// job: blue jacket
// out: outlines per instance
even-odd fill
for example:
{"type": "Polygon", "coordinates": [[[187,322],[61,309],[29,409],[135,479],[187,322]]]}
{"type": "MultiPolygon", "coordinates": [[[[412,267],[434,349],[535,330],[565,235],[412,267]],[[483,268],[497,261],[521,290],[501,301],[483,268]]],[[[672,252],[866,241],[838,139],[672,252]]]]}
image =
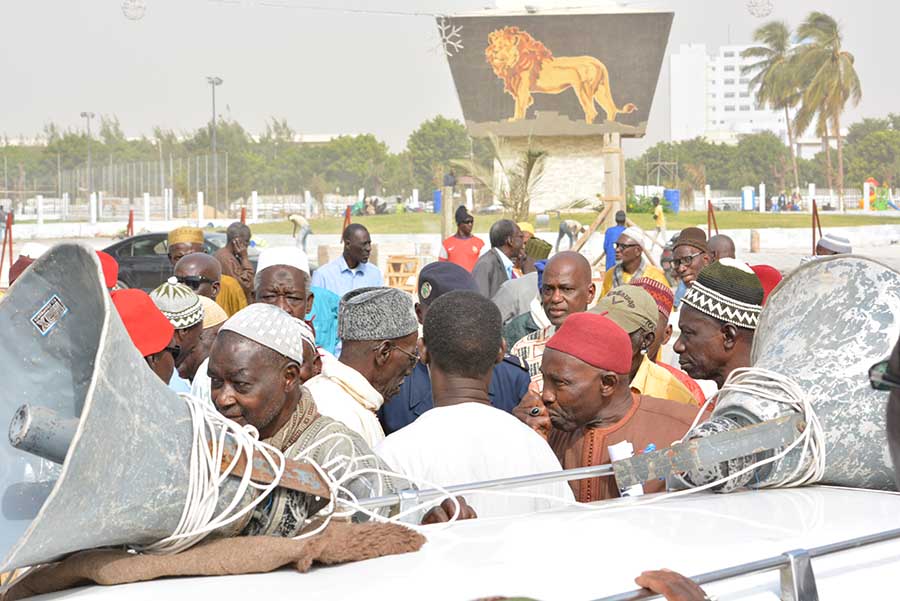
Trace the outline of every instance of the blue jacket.
{"type": "MultiPolygon", "coordinates": [[[[402,383],[399,393],[387,401],[379,411],[379,418],[386,434],[390,434],[410,424],[425,412],[434,407],[430,378],[427,368],[423,363],[417,363],[413,371],[402,383]]],[[[517,357],[508,354],[501,363],[495,366],[489,390],[489,395],[492,406],[510,412],[520,401],[527,391],[530,380],[528,373],[517,357]]]]}

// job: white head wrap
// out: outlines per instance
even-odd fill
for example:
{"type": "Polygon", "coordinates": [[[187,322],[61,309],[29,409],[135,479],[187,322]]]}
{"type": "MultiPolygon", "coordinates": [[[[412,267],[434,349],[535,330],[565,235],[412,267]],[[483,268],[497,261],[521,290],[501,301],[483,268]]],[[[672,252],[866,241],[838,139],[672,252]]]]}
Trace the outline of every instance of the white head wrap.
{"type": "Polygon", "coordinates": [[[643,233],[639,227],[632,226],[625,229],[622,234],[633,240],[633,241],[641,246],[641,248],[644,248],[644,238],[643,233]]]}
{"type": "Polygon", "coordinates": [[[309,274],[310,272],[308,257],[304,251],[294,246],[283,246],[263,249],[258,258],[257,269],[257,273],[261,272],[266,268],[277,265],[283,265],[293,267],[309,274]]]}
{"type": "Polygon", "coordinates": [[[843,254],[852,254],[852,248],[849,239],[830,233],[823,236],[817,243],[817,245],[836,253],[843,254]]]}

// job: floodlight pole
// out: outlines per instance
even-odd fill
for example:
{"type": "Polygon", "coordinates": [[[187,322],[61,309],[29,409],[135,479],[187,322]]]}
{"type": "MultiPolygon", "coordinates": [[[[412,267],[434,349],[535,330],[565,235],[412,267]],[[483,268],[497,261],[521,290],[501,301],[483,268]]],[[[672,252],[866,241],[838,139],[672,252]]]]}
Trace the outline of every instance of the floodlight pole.
{"type": "Polygon", "coordinates": [[[207,82],[211,85],[212,95],[212,111],[211,134],[211,142],[213,158],[214,184],[213,204],[219,211],[218,192],[218,172],[217,149],[216,131],[217,129],[215,103],[215,88],[223,83],[222,77],[214,76],[207,76],[207,82]]]}
{"type": "Polygon", "coordinates": [[[91,118],[95,117],[95,114],[91,112],[81,112],[80,116],[86,119],[87,143],[87,176],[88,182],[87,191],[87,195],[90,203],[90,198],[92,191],[92,175],[91,164],[92,160],[91,149],[91,137],[90,122],[91,118]]]}

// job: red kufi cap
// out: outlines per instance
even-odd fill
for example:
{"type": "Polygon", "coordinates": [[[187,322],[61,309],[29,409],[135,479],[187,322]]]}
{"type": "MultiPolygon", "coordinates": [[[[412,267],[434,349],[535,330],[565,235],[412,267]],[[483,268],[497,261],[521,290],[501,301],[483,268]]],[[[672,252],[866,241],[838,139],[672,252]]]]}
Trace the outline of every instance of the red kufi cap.
{"type": "Polygon", "coordinates": [[[594,367],[619,374],[628,374],[631,368],[632,350],[630,338],[624,330],[603,314],[583,313],[575,313],[570,315],[554,335],[547,343],[546,347],[575,357],[594,367]]]}
{"type": "Polygon", "coordinates": [[[772,266],[766,265],[749,266],[759,279],[764,291],[763,304],[764,305],[773,289],[780,283],[783,278],[780,272],[772,266]]]}
{"type": "Polygon", "coordinates": [[[112,299],[131,339],[144,358],[165,349],[171,340],[174,333],[174,327],[156,306],[148,294],[139,289],[126,289],[111,292],[112,299]]]}

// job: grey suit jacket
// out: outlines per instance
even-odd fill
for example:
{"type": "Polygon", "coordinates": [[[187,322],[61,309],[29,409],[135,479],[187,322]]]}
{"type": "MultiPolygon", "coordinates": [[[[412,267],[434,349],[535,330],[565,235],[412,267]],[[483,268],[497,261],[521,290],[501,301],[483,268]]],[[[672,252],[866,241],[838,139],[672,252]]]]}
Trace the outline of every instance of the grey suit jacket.
{"type": "Polygon", "coordinates": [[[492,248],[479,258],[473,270],[473,277],[480,293],[490,299],[496,294],[502,284],[508,280],[506,269],[501,259],[498,254],[502,251],[492,248]]]}

